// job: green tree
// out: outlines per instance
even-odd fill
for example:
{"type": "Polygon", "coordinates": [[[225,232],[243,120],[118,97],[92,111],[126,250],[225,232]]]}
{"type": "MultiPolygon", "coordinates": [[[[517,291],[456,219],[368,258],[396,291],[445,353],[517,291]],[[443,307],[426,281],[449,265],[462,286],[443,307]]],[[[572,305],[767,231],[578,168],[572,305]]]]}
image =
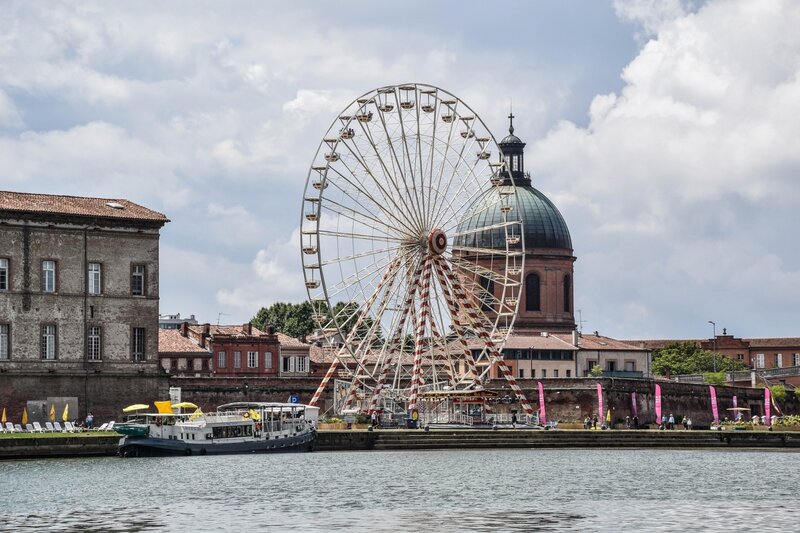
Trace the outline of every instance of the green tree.
{"type": "Polygon", "coordinates": [[[726,372],[743,370],[747,368],[743,363],[720,354],[715,354],[710,351],[701,349],[695,342],[675,342],[653,351],[653,371],[656,375],[677,374],[689,374],[712,373],[716,365],[717,372],[726,372]]]}
{"type": "Polygon", "coordinates": [[[589,376],[592,377],[601,377],[603,373],[603,371],[601,367],[597,364],[596,364],[590,369],[589,376]]]}
{"type": "Polygon", "coordinates": [[[772,397],[776,403],[781,404],[787,399],[788,393],[784,385],[780,384],[776,384],[769,387],[770,391],[772,397]]]}
{"type": "Polygon", "coordinates": [[[254,325],[260,329],[265,331],[269,325],[273,325],[276,331],[283,333],[292,337],[298,338],[313,332],[315,328],[315,324],[311,317],[313,312],[311,304],[307,301],[299,304],[295,304],[282,302],[278,302],[268,307],[262,307],[251,320],[254,325]]]}

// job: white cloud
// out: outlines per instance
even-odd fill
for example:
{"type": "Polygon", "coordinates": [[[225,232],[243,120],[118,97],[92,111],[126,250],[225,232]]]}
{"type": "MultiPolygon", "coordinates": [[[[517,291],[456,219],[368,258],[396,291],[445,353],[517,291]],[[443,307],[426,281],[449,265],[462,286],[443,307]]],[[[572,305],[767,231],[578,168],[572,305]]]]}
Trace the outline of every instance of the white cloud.
{"type": "Polygon", "coordinates": [[[640,38],[656,35],[664,24],[685,16],[693,7],[695,3],[690,0],[614,0],[614,8],[618,16],[624,20],[640,24],[644,33],[640,38]]]}
{"type": "MultiPolygon", "coordinates": [[[[767,308],[772,315],[790,293],[800,290],[800,254],[784,240],[770,235],[792,219],[800,196],[800,124],[796,119],[800,110],[800,6],[790,2],[773,2],[768,6],[743,0],[708,3],[696,13],[682,16],[678,3],[671,3],[670,24],[659,24],[657,35],[624,70],[625,88],[618,94],[598,95],[591,104],[589,126],[584,129],[565,121],[534,146],[529,159],[549,186],[565,187],[552,196],[567,199],[560,204],[572,231],[579,263],[589,262],[583,282],[576,275],[576,295],[594,293],[582,308],[588,323],[617,335],[640,336],[643,332],[682,335],[673,323],[653,324],[658,318],[682,314],[701,328],[708,318],[725,318],[739,327],[739,334],[754,335],[747,327],[759,323],[767,308]]],[[[779,327],[790,328],[790,311],[766,327],[765,334],[780,334],[779,327]]],[[[647,3],[635,2],[624,8],[634,14],[647,3]]]]}

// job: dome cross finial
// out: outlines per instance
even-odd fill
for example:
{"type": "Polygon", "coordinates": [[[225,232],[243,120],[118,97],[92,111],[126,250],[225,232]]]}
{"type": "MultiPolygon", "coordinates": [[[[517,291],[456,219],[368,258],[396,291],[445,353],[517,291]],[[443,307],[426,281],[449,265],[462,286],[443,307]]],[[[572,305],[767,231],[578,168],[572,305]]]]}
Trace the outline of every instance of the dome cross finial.
{"type": "Polygon", "coordinates": [[[513,120],[515,118],[513,114],[513,112],[512,110],[508,116],[509,120],[510,118],[509,133],[512,134],[514,133],[513,120]]]}

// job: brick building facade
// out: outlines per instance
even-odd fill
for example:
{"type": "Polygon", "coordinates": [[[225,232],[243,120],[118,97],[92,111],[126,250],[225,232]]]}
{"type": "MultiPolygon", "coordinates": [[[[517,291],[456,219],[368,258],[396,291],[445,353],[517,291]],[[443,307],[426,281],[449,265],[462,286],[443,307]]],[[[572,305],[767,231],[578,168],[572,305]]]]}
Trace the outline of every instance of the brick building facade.
{"type": "Polygon", "coordinates": [[[281,333],[277,333],[270,327],[266,333],[249,323],[238,325],[217,325],[205,324],[191,325],[183,322],[178,330],[160,330],[159,361],[165,372],[174,375],[200,377],[204,376],[304,377],[310,375],[310,345],[281,333]]]}

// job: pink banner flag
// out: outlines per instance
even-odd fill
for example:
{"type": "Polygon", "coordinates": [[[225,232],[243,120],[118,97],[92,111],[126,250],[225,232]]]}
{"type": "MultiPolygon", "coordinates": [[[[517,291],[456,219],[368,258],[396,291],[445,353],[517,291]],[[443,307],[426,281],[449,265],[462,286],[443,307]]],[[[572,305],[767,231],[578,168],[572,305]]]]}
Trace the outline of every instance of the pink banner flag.
{"type": "Polygon", "coordinates": [[[598,419],[602,421],[605,417],[604,408],[603,393],[602,384],[597,382],[598,404],[598,419]]]}
{"type": "Polygon", "coordinates": [[[719,416],[717,400],[716,391],[714,386],[709,386],[710,395],[713,419],[715,421],[720,421],[719,416]]]}
{"type": "Polygon", "coordinates": [[[547,421],[546,417],[545,398],[544,396],[543,385],[541,381],[538,382],[539,400],[539,416],[541,425],[545,425],[547,421]]]}
{"type": "Polygon", "coordinates": [[[765,387],[765,398],[764,402],[765,408],[766,425],[771,425],[771,392],[769,387],[765,387]]]}
{"type": "Polygon", "coordinates": [[[661,425],[662,413],[662,406],[661,387],[658,383],[655,386],[655,405],[656,423],[661,425]]]}
{"type": "Polygon", "coordinates": [[[634,417],[638,417],[638,412],[637,395],[635,391],[631,393],[632,408],[632,412],[634,417]]]}
{"type": "Polygon", "coordinates": [[[738,410],[738,400],[736,395],[733,395],[732,400],[734,411],[734,419],[737,420],[742,419],[741,414],[738,410]]]}

